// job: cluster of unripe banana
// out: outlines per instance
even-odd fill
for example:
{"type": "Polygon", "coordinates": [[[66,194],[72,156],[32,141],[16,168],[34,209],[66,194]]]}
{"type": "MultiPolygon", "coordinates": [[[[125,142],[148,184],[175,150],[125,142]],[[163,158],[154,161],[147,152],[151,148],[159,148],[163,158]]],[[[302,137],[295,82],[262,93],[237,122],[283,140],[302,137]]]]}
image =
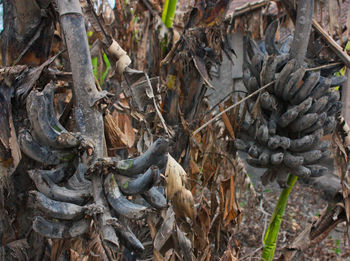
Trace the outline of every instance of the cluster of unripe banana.
{"type": "Polygon", "coordinates": [[[336,118],[342,107],[338,88],[333,88],[342,84],[347,79],[343,76],[337,77],[313,69],[305,62],[299,65],[296,59],[291,58],[289,52],[293,37],[289,36],[281,45],[279,49],[275,43],[275,32],[270,32],[272,25],[267,30],[265,40],[260,46],[248,36],[246,44],[243,78],[244,84],[249,94],[253,93],[264,86],[267,86],[260,93],[248,100],[248,110],[243,126],[244,133],[241,139],[236,139],[235,145],[237,149],[248,153],[247,163],[252,166],[267,169],[262,178],[262,183],[266,184],[276,179],[280,186],[285,187],[288,174],[292,173],[303,178],[313,177],[323,175],[328,169],[318,163],[330,155],[329,147],[331,142],[322,139],[323,136],[332,133],[336,125],[336,118]]]}
{"type": "Polygon", "coordinates": [[[167,206],[167,202],[162,192],[155,186],[159,184],[161,168],[165,168],[167,160],[168,142],[164,139],[157,139],[145,153],[136,158],[119,161],[115,158],[105,158],[93,160],[92,165],[88,160],[86,155],[91,154],[90,161],[93,156],[93,143],[83,135],[67,131],[58,120],[54,107],[54,96],[56,85],[50,82],[42,91],[32,90],[26,100],[26,107],[31,127],[30,131],[25,129],[19,130],[18,139],[22,152],[32,159],[43,164],[46,169],[36,169],[27,171],[38,191],[30,191],[35,207],[41,213],[33,219],[33,229],[41,235],[51,238],[68,238],[78,236],[87,231],[94,215],[103,213],[104,208],[94,203],[93,188],[90,178],[94,175],[101,175],[104,180],[103,184],[104,194],[115,216],[106,222],[114,226],[115,231],[121,242],[132,251],[142,252],[145,248],[129,228],[118,221],[118,217],[136,220],[144,218],[149,211],[162,209],[167,206]],[[137,195],[143,196],[143,204],[136,204],[125,197],[137,195]]]}

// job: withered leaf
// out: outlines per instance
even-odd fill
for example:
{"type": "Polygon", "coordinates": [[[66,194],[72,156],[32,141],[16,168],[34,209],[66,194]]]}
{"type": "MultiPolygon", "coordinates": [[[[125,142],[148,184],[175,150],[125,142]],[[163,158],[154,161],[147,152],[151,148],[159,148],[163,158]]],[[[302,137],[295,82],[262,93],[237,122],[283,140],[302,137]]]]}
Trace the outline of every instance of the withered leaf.
{"type": "Polygon", "coordinates": [[[180,190],[185,185],[187,176],[186,172],[184,170],[180,164],[169,154],[168,155],[168,159],[165,174],[167,184],[166,185],[166,195],[168,200],[171,200],[176,192],[180,190]]]}

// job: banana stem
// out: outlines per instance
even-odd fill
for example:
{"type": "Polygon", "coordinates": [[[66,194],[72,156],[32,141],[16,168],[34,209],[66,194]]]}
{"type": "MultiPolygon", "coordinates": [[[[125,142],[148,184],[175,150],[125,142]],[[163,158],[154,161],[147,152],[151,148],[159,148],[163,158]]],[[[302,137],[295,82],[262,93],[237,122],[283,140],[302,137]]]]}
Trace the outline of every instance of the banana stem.
{"type": "Polygon", "coordinates": [[[288,188],[283,189],[275,207],[274,212],[270,220],[269,226],[266,232],[264,239],[264,247],[262,255],[262,261],[272,261],[275,253],[277,239],[281,223],[287,203],[289,195],[297,180],[297,176],[290,173],[287,182],[288,188]]]}
{"type": "Polygon", "coordinates": [[[177,0],[166,0],[164,4],[164,6],[162,14],[162,21],[168,28],[172,28],[173,24],[173,20],[175,15],[176,6],[177,2],[177,0]]]}

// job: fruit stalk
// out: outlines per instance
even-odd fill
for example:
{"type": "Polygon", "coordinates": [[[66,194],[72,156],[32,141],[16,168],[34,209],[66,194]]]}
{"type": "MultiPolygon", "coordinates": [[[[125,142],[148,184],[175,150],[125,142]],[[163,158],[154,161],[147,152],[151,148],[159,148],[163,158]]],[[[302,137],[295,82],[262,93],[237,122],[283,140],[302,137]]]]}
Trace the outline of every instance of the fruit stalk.
{"type": "Polygon", "coordinates": [[[264,241],[264,247],[262,255],[262,261],[273,261],[274,254],[276,247],[276,243],[279,231],[280,226],[284,213],[288,199],[290,193],[296,182],[298,177],[290,173],[287,182],[287,188],[283,189],[278,200],[276,205],[267,230],[265,234],[264,241]]]}

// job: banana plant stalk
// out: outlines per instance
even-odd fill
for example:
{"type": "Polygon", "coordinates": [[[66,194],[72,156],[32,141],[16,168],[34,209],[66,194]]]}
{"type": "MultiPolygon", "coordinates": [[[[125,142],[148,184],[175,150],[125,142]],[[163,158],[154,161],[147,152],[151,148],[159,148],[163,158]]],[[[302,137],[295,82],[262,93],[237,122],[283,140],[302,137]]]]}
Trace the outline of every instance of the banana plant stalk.
{"type": "Polygon", "coordinates": [[[164,4],[164,6],[162,14],[162,21],[168,28],[172,28],[173,24],[173,20],[175,15],[176,6],[177,2],[177,0],[166,0],[164,4]]]}
{"type": "Polygon", "coordinates": [[[272,261],[273,259],[280,226],[284,213],[288,199],[289,195],[297,180],[297,176],[290,174],[288,178],[287,183],[288,187],[282,190],[281,194],[275,207],[274,212],[271,218],[270,223],[265,235],[264,240],[264,247],[262,255],[262,261],[272,261]]]}
{"type": "MultiPolygon", "coordinates": [[[[296,58],[298,65],[298,67],[302,65],[306,54],[309,40],[313,16],[313,12],[314,0],[299,0],[298,3],[297,16],[295,24],[295,30],[292,44],[290,52],[290,58],[296,58]]],[[[289,195],[294,185],[297,180],[297,176],[290,174],[287,181],[288,188],[282,190],[279,198],[270,221],[269,226],[266,232],[264,239],[264,247],[262,255],[262,260],[267,261],[272,261],[274,256],[280,225],[282,220],[289,195]]]]}

